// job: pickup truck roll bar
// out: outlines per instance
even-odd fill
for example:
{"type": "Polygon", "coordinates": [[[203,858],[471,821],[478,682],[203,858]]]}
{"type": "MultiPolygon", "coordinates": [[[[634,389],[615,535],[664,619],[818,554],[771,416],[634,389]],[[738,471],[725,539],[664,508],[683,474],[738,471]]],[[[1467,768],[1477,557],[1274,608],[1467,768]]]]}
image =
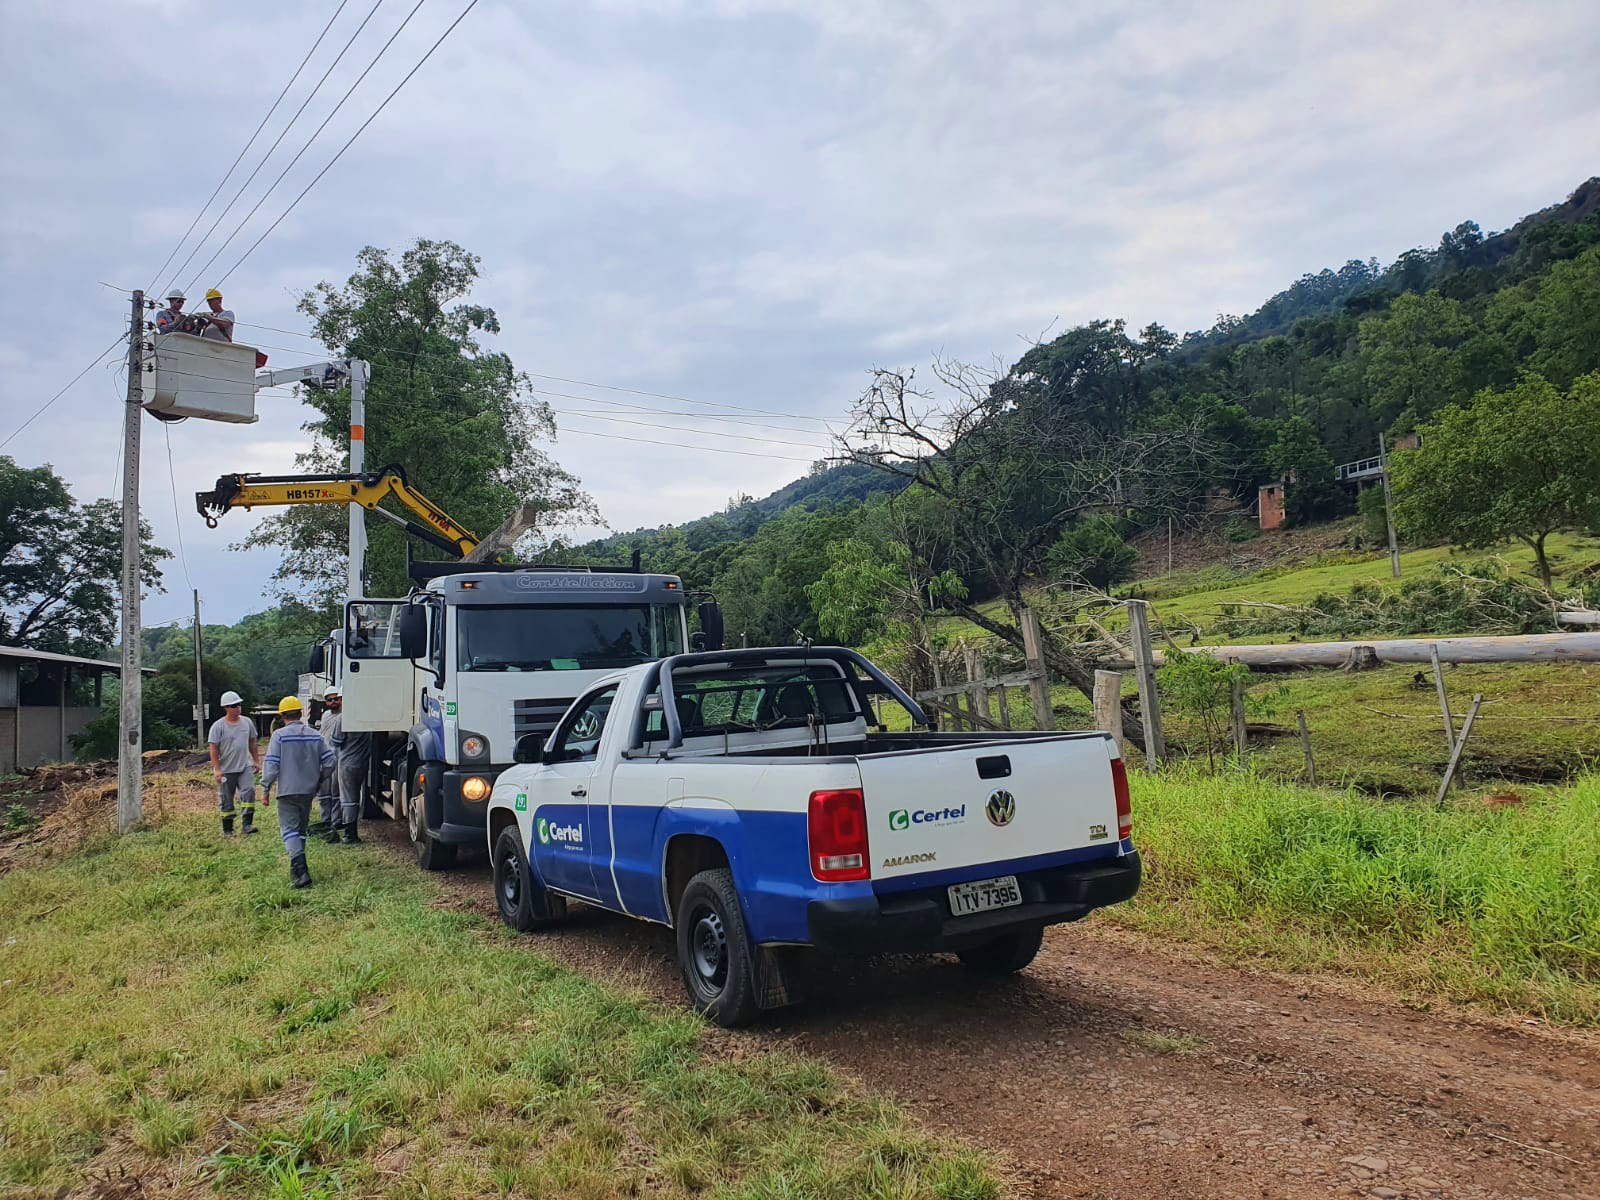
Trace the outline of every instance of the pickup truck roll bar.
{"type": "Polygon", "coordinates": [[[700,666],[763,666],[775,659],[793,659],[830,661],[846,668],[846,678],[854,683],[861,683],[848,668],[858,666],[875,686],[872,690],[889,695],[907,710],[915,725],[930,725],[924,710],[896,683],[869,660],[855,650],[838,646],[794,646],[699,652],[676,655],[663,659],[657,664],[646,684],[646,695],[658,683],[664,721],[669,735],[664,751],[681,748],[684,735],[677,708],[673,682],[673,671],[700,666]]]}

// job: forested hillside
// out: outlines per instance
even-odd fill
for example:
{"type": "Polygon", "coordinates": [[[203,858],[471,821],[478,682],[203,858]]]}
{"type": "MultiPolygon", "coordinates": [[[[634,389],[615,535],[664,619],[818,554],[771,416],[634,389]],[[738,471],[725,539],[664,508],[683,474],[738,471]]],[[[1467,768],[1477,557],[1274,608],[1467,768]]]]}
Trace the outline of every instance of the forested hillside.
{"type": "Polygon", "coordinates": [[[1600,179],[1589,179],[1563,202],[1491,235],[1464,221],[1429,249],[1410,250],[1386,268],[1370,260],[1304,277],[1245,317],[1222,316],[1210,330],[1179,337],[1156,324],[1134,332],[1109,315],[1027,350],[1004,374],[982,380],[959,364],[939,364],[931,380],[894,376],[944,419],[897,431],[902,450],[910,435],[926,436],[921,471],[894,470],[895,440],[884,435],[883,376],[858,404],[846,463],[823,467],[763,500],[737,496],[724,511],[678,526],[617,535],[580,548],[579,561],[613,562],[639,547],[647,568],[673,572],[720,595],[732,634],[754,644],[808,636],[859,638],[940,605],[939,597],[999,595],[1009,574],[1036,581],[1077,577],[1115,584],[1131,560],[1122,540],[1171,512],[1192,517],[1223,493],[1252,503],[1258,484],[1292,474],[1287,515],[1302,524],[1352,512],[1356,498],[1335,482],[1335,464],[1377,454],[1379,435],[1412,433],[1481,393],[1505,391],[1530,372],[1563,394],[1584,374],[1600,369],[1600,179]],[[1204,452],[1183,462],[1180,495],[1164,495],[1158,504],[1127,489],[1107,503],[1084,500],[1055,513],[1029,509],[1024,486],[1010,494],[996,456],[1014,455],[1017,470],[1029,469],[1027,441],[990,435],[1025,409],[1068,458],[1090,436],[1101,449],[1182,436],[1204,452]],[[967,499],[983,498],[982,533],[963,517],[960,489],[941,488],[938,481],[981,453],[991,477],[967,499]]]}

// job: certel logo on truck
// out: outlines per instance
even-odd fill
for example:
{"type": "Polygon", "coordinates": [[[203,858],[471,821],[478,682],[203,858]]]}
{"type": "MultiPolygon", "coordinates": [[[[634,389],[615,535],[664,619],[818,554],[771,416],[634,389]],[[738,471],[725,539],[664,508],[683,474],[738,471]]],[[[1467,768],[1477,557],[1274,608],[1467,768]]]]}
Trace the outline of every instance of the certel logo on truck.
{"type": "Polygon", "coordinates": [[[583,833],[582,826],[578,824],[566,825],[556,824],[541,816],[536,820],[536,833],[541,844],[550,846],[551,842],[579,846],[583,841],[583,833]]]}
{"type": "Polygon", "coordinates": [[[889,815],[889,828],[893,831],[903,831],[915,826],[940,826],[961,823],[966,817],[966,806],[963,805],[936,810],[892,810],[889,815]]]}

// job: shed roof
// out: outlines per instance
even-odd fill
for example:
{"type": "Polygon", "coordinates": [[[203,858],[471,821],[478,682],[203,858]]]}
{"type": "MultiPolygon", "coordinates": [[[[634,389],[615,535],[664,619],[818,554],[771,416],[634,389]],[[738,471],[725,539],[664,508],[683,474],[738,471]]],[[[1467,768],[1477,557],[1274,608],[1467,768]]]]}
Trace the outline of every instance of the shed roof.
{"type": "MultiPolygon", "coordinates": [[[[121,661],[110,661],[43,651],[28,648],[11,646],[0,646],[0,657],[29,661],[51,662],[98,667],[120,674],[121,661]]],[[[143,668],[143,673],[150,674],[155,673],[155,668],[143,668]]]]}

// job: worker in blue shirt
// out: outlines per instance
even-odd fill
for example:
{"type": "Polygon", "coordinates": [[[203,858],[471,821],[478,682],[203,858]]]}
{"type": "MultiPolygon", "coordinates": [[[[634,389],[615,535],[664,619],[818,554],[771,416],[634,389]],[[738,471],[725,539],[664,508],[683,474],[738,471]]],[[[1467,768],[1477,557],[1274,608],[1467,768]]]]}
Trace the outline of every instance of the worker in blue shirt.
{"type": "Polygon", "coordinates": [[[269,797],[275,784],[279,786],[278,822],[284,845],[290,859],[291,886],[302,889],[312,883],[306,861],[306,832],[310,819],[310,810],[324,774],[335,765],[335,752],[319,732],[303,723],[302,704],[298,697],[288,696],[279,701],[278,710],[283,724],[273,732],[263,763],[262,782],[265,795],[269,797]]]}

